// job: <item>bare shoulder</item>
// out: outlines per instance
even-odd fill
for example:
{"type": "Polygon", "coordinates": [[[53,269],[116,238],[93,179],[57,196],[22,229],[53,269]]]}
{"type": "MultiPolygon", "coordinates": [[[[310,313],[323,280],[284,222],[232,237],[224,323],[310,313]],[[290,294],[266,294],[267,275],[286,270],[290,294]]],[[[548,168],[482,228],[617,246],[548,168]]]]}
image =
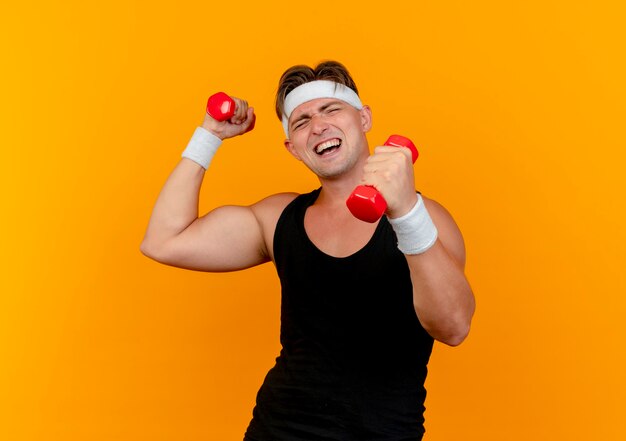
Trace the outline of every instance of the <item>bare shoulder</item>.
{"type": "Polygon", "coordinates": [[[275,218],[276,221],[286,206],[299,195],[296,193],[286,192],[284,193],[278,193],[267,197],[257,202],[250,207],[257,217],[260,222],[271,221],[275,218]]]}
{"type": "Polygon", "coordinates": [[[463,269],[465,265],[466,256],[464,240],[460,229],[450,212],[440,203],[423,195],[422,196],[425,206],[438,231],[438,238],[446,250],[459,264],[463,269]]]}
{"type": "Polygon", "coordinates": [[[273,249],[272,244],[276,225],[281,214],[289,203],[293,201],[298,195],[298,193],[286,192],[272,195],[265,198],[250,206],[261,228],[269,257],[273,260],[273,249]]]}

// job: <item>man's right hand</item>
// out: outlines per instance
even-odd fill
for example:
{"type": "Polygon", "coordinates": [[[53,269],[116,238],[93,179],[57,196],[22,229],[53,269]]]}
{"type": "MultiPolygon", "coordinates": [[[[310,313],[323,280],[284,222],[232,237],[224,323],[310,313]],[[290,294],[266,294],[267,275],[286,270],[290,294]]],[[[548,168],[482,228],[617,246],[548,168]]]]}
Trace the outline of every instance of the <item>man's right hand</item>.
{"type": "Polygon", "coordinates": [[[222,122],[218,121],[206,113],[202,125],[203,128],[209,131],[219,138],[223,140],[243,134],[252,129],[256,116],[252,107],[248,107],[248,102],[235,97],[231,97],[235,102],[235,113],[230,119],[222,122]]]}

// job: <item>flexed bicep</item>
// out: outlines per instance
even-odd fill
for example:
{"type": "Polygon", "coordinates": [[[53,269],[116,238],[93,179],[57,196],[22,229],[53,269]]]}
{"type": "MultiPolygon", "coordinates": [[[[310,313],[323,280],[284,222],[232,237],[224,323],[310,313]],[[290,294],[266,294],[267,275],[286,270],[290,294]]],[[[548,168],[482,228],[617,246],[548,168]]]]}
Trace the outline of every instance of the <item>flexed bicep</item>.
{"type": "Polygon", "coordinates": [[[160,253],[152,257],[162,263],[178,267],[200,271],[219,272],[240,270],[267,262],[269,258],[261,226],[253,211],[250,207],[237,206],[224,206],[215,209],[196,220],[179,234],[169,239],[163,245],[160,253]]]}

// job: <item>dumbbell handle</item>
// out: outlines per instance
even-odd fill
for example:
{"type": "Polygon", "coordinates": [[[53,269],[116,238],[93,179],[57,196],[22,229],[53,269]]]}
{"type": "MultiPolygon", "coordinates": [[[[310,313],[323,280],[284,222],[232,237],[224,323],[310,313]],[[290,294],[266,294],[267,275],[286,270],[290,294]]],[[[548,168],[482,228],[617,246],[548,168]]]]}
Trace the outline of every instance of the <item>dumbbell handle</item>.
{"type": "MultiPolygon", "coordinates": [[[[354,216],[359,219],[366,222],[373,223],[379,220],[387,209],[387,203],[382,195],[373,186],[363,185],[359,185],[353,191],[346,202],[349,209],[354,216]]],[[[418,154],[417,149],[411,140],[400,135],[391,135],[384,144],[386,146],[406,147],[411,150],[413,163],[417,160],[418,154]]]]}

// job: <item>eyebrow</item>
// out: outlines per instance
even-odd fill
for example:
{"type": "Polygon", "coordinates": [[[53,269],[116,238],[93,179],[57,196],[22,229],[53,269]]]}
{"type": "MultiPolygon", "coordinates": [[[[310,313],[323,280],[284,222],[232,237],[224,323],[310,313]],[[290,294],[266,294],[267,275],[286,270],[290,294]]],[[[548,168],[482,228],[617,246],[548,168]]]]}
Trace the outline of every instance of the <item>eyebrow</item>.
{"type": "MultiPolygon", "coordinates": [[[[340,104],[344,102],[340,100],[334,100],[321,105],[317,110],[318,112],[322,112],[332,105],[340,104]]],[[[298,122],[303,119],[311,118],[311,114],[309,113],[303,113],[295,118],[291,123],[290,126],[291,127],[298,122]]]]}

